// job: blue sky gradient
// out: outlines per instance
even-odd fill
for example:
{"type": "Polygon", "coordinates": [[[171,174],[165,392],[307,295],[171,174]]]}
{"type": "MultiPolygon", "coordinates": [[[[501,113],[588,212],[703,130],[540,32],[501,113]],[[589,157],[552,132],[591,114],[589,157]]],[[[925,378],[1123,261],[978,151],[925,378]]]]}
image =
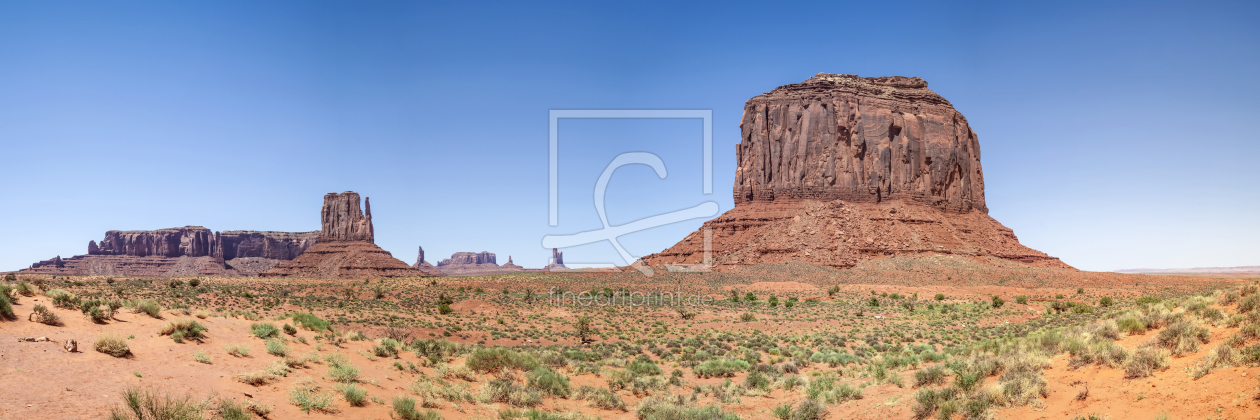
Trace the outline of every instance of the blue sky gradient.
{"type": "MultiPolygon", "coordinates": [[[[753,96],[822,72],[922,77],[964,114],[980,137],[990,215],[1014,230],[1023,243],[1082,269],[1260,265],[1260,172],[1255,161],[1260,151],[1260,4],[1253,2],[907,2],[883,5],[833,2],[811,4],[642,2],[625,3],[319,2],[4,2],[0,3],[0,221],[0,270],[16,270],[40,259],[86,253],[86,244],[111,229],[132,230],[198,225],[217,230],[317,231],[323,193],[353,190],[372,198],[378,244],[410,264],[420,244],[434,263],[456,251],[489,251],[531,268],[548,262],[541,237],[599,228],[590,193],[603,166],[620,152],[652,151],[664,159],[671,173],[662,181],[644,166],[619,170],[608,190],[609,215],[615,225],[712,200],[728,211],[742,104],[753,96]],[[561,108],[713,109],[715,194],[700,195],[699,121],[562,121],[560,227],[547,226],[547,112],[561,108]]],[[[627,236],[622,243],[638,256],[670,246],[702,223],[696,219],[627,236]]],[[[607,243],[566,249],[567,262],[619,262],[607,243]]]]}

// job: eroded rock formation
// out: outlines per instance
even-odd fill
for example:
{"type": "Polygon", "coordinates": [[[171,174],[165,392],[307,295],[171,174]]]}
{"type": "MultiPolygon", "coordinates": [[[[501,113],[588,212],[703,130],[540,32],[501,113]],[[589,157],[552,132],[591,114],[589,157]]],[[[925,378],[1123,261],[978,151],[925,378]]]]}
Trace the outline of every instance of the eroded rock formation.
{"type": "Polygon", "coordinates": [[[918,78],[892,77],[864,77],[820,73],[805,82],[783,86],[748,100],[743,114],[734,189],[735,208],[704,224],[701,229],[665,251],[642,258],[639,263],[666,269],[704,263],[704,231],[712,232],[712,263],[719,271],[759,263],[797,261],[848,268],[862,260],[901,254],[928,253],[949,254],[972,258],[1000,258],[1039,266],[1071,268],[1056,258],[1021,245],[1012,231],[987,215],[978,139],[961,113],[918,78]]]}
{"type": "Polygon", "coordinates": [[[413,268],[434,276],[445,276],[445,274],[437,268],[425,260],[425,253],[421,245],[418,250],[417,262],[411,266],[413,268]]]}
{"type": "Polygon", "coordinates": [[[371,221],[370,204],[365,200],[365,211],[360,210],[358,193],[348,191],[340,194],[332,193],[325,195],[321,213],[321,231],[317,242],[296,258],[261,273],[262,277],[343,278],[412,277],[427,277],[431,275],[411,267],[374,244],[374,228],[371,221]]]}

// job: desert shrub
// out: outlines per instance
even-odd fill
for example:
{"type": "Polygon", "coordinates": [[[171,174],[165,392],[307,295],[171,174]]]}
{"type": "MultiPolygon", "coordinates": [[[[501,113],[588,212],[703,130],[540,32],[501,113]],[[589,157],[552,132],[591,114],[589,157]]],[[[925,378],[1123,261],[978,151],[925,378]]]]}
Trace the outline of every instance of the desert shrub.
{"type": "Polygon", "coordinates": [[[1156,344],[1171,351],[1176,356],[1197,351],[1201,343],[1207,344],[1210,337],[1209,330],[1188,319],[1183,318],[1173,322],[1159,332],[1156,338],[1156,344]]]}
{"type": "Polygon", "coordinates": [[[577,388],[572,394],[573,398],[575,399],[588,401],[594,407],[606,410],[617,410],[626,411],[626,404],[621,397],[607,389],[603,388],[598,388],[588,385],[584,385],[577,388]]]}
{"type": "Polygon", "coordinates": [[[538,391],[544,395],[559,398],[568,398],[570,391],[569,378],[544,367],[539,367],[530,372],[526,373],[527,383],[527,387],[538,391]]]}
{"type": "Polygon", "coordinates": [[[18,282],[15,289],[17,293],[26,296],[33,296],[40,293],[38,288],[27,282],[18,282]]]}
{"type": "Polygon", "coordinates": [[[264,339],[279,336],[279,330],[275,325],[268,323],[253,323],[251,326],[251,334],[259,338],[264,339]]]}
{"type": "Polygon", "coordinates": [[[131,354],[130,350],[125,338],[120,335],[108,333],[97,337],[94,342],[94,348],[96,351],[110,355],[114,357],[124,357],[131,354]]]}
{"type": "MultiPolygon", "coordinates": [[[[915,419],[923,419],[929,417],[941,409],[944,403],[952,401],[954,397],[954,388],[946,388],[938,390],[926,389],[922,389],[913,394],[914,402],[912,406],[912,412],[915,419]]],[[[946,419],[950,418],[948,414],[940,416],[946,419]]]]}
{"type": "Polygon", "coordinates": [[[737,372],[747,370],[751,365],[745,360],[721,358],[723,359],[715,359],[704,362],[694,367],[693,372],[698,376],[703,378],[716,377],[733,377],[737,372]]]}
{"type": "Polygon", "coordinates": [[[520,407],[529,407],[541,404],[542,400],[537,391],[523,387],[509,378],[493,379],[483,386],[479,399],[483,403],[506,403],[513,406],[520,407]]]}
{"type": "Polygon", "coordinates": [[[225,346],[225,351],[230,355],[237,357],[247,357],[249,353],[249,347],[245,345],[242,344],[238,345],[231,345],[225,346]]]}
{"type": "Polygon", "coordinates": [[[373,348],[373,354],[378,357],[393,357],[397,358],[399,354],[399,350],[402,346],[401,343],[389,338],[383,338],[381,343],[373,348]]]}
{"type": "Polygon", "coordinates": [[[1196,365],[1189,369],[1192,378],[1198,379],[1207,374],[1213,369],[1238,365],[1243,356],[1228,343],[1214,349],[1196,365]]]}
{"type": "Polygon", "coordinates": [[[1015,297],[1017,303],[1022,305],[1026,305],[1028,301],[1028,296],[1026,295],[1019,295],[1015,297]]]}
{"type": "Polygon", "coordinates": [[[392,407],[396,416],[403,420],[441,420],[442,416],[434,410],[427,410],[422,412],[416,410],[416,402],[413,398],[399,396],[394,398],[392,402],[392,407]]]}
{"type": "Polygon", "coordinates": [[[187,420],[204,419],[203,406],[194,402],[190,396],[176,397],[169,394],[160,394],[155,391],[132,388],[128,388],[122,392],[123,405],[111,408],[109,420],[145,420],[154,419],[187,420]]]}
{"type": "Polygon", "coordinates": [[[998,378],[1006,398],[1011,404],[1020,405],[1028,405],[1040,398],[1046,397],[1049,393],[1044,375],[1042,371],[1049,363],[1048,359],[1038,355],[1025,352],[1015,352],[1004,356],[1003,360],[1006,371],[998,378]]]}
{"type": "Polygon", "coordinates": [[[276,338],[270,338],[265,340],[265,346],[268,354],[283,357],[287,355],[289,351],[289,347],[283,340],[276,338]]]}
{"type": "Polygon", "coordinates": [[[286,323],[282,326],[282,328],[283,332],[291,336],[296,335],[297,331],[297,329],[290,324],[286,323]]]}
{"type": "Polygon", "coordinates": [[[290,403],[298,407],[309,414],[312,410],[324,412],[333,412],[333,401],[334,395],[330,393],[320,393],[308,386],[299,385],[291,389],[288,395],[290,403]]]}
{"type": "Polygon", "coordinates": [[[0,318],[7,319],[11,319],[16,318],[9,297],[7,293],[0,293],[0,318]]]}
{"type": "Polygon", "coordinates": [[[332,363],[332,365],[329,369],[327,374],[330,379],[337,382],[349,383],[357,381],[360,372],[357,367],[347,362],[342,362],[338,363],[332,363]]]}
{"type": "Polygon", "coordinates": [[[341,392],[343,397],[350,405],[358,407],[366,405],[366,397],[367,391],[353,384],[347,384],[343,385],[339,385],[334,388],[338,391],[341,392]]]}
{"type": "Polygon", "coordinates": [[[221,399],[216,407],[219,411],[219,417],[223,420],[252,420],[252,417],[249,413],[247,406],[237,403],[233,400],[229,399],[221,399]]]}
{"type": "Polygon", "coordinates": [[[641,420],[687,420],[691,419],[722,420],[735,420],[740,418],[736,415],[724,412],[721,408],[715,405],[700,407],[695,406],[693,402],[680,401],[683,397],[677,396],[673,397],[664,396],[660,397],[653,397],[642,400],[636,410],[637,418],[641,420]]]}
{"type": "Polygon", "coordinates": [[[770,386],[770,380],[763,372],[756,370],[752,370],[745,378],[744,383],[744,387],[750,389],[754,389],[769,390],[770,386]]]}
{"type": "Polygon", "coordinates": [[[468,368],[478,372],[487,373],[509,368],[524,371],[536,369],[540,364],[536,358],[526,353],[519,353],[508,348],[500,347],[486,348],[476,350],[466,358],[465,364],[468,368]]]}
{"type": "Polygon", "coordinates": [[[1090,325],[1086,328],[1086,332],[1097,338],[1103,338],[1111,340],[1116,340],[1120,338],[1120,331],[1117,322],[1113,320],[1105,320],[1090,325]]]}
{"type": "Polygon", "coordinates": [[[54,307],[66,309],[78,309],[81,304],[81,299],[72,293],[59,289],[52,289],[45,293],[52,301],[54,307]]]}
{"type": "Polygon", "coordinates": [[[32,314],[28,318],[28,320],[42,323],[47,325],[58,326],[62,324],[58,316],[42,304],[35,304],[32,314]]]}
{"type": "Polygon", "coordinates": [[[1138,317],[1133,315],[1127,315],[1117,319],[1116,323],[1119,331],[1128,334],[1144,334],[1147,329],[1146,323],[1138,317]]]}
{"type": "Polygon", "coordinates": [[[659,366],[652,362],[647,360],[637,360],[626,365],[627,370],[639,375],[659,375],[663,372],[659,366]]]}
{"type": "Polygon", "coordinates": [[[1253,293],[1240,301],[1237,309],[1239,314],[1245,314],[1254,310],[1260,307],[1260,294],[1253,293]]]}
{"type": "Polygon", "coordinates": [[[162,309],[156,301],[152,300],[142,300],[134,303],[134,306],[132,310],[133,313],[143,313],[155,319],[161,319],[161,315],[160,313],[162,309]]]}
{"type": "Polygon", "coordinates": [[[752,313],[746,312],[742,314],[741,313],[740,319],[744,322],[751,322],[756,320],[756,318],[752,313]]]}
{"type": "Polygon", "coordinates": [[[991,306],[996,309],[996,308],[1000,308],[1004,305],[1005,301],[995,294],[991,299],[991,306]]]}
{"type": "Polygon", "coordinates": [[[1109,307],[1113,305],[1114,303],[1113,299],[1110,297],[1102,297],[1099,302],[1099,306],[1105,307],[1109,307]]]}
{"type": "Polygon", "coordinates": [[[200,363],[207,364],[212,364],[212,360],[210,356],[209,356],[203,351],[199,351],[194,354],[194,360],[200,363]]]}
{"type": "Polygon", "coordinates": [[[438,313],[442,315],[447,315],[453,312],[453,310],[449,305],[445,303],[442,303],[437,306],[438,313]]]}
{"type": "Polygon", "coordinates": [[[940,385],[944,383],[947,375],[944,367],[940,365],[933,365],[916,372],[914,375],[915,382],[914,387],[921,387],[927,385],[940,385]]]}
{"type": "Polygon", "coordinates": [[[412,341],[409,347],[416,353],[417,357],[423,357],[429,359],[431,363],[436,363],[447,359],[465,351],[466,346],[443,339],[417,339],[412,341]]]}
{"type": "Polygon", "coordinates": [[[1169,366],[1169,352],[1162,349],[1147,347],[1140,347],[1132,354],[1125,366],[1125,378],[1140,378],[1152,375],[1154,371],[1165,369],[1169,366]]]}
{"type": "Polygon", "coordinates": [[[312,331],[319,332],[323,332],[331,329],[331,323],[316,316],[310,313],[299,313],[301,312],[292,314],[293,323],[302,328],[312,331]]]}
{"type": "Polygon", "coordinates": [[[185,339],[196,340],[200,341],[204,337],[204,333],[208,328],[191,319],[181,319],[167,322],[159,331],[161,335],[170,335],[175,342],[180,343],[185,339]]]}

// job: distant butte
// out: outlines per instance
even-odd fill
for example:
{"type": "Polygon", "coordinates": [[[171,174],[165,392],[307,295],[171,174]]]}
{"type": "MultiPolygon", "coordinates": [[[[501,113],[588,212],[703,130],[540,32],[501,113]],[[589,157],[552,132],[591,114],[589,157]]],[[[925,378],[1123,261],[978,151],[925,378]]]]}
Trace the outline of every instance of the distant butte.
{"type": "Polygon", "coordinates": [[[918,77],[874,77],[821,73],[801,83],[786,85],[748,100],[744,108],[733,192],[735,208],[710,221],[669,249],[642,258],[637,264],[669,269],[685,269],[704,262],[704,229],[712,229],[713,269],[724,271],[755,264],[798,261],[840,268],[852,267],[862,261],[890,256],[916,254],[946,254],[981,260],[992,259],[1012,261],[1039,267],[1072,268],[1058,259],[1021,245],[1013,232],[987,214],[978,138],[963,115],[918,77]]]}
{"type": "Polygon", "coordinates": [[[414,268],[395,258],[388,252],[375,245],[370,203],[365,200],[365,211],[360,209],[358,193],[349,191],[342,193],[330,193],[325,195],[321,213],[321,230],[317,243],[292,260],[261,273],[261,277],[344,278],[415,277],[429,277],[434,276],[414,268]]]}

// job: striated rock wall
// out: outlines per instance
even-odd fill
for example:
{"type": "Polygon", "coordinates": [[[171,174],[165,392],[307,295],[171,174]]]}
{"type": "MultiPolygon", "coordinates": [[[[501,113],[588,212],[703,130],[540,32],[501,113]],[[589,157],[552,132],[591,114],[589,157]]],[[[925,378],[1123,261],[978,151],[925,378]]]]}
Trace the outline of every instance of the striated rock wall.
{"type": "Polygon", "coordinates": [[[214,233],[209,229],[198,226],[187,226],[180,228],[171,228],[148,231],[122,231],[112,230],[107,232],[98,247],[94,242],[89,242],[88,250],[90,255],[111,255],[175,257],[182,256],[196,257],[209,256],[213,248],[214,233]]]}
{"type": "Polygon", "coordinates": [[[261,258],[277,260],[292,260],[318,241],[321,231],[295,233],[289,232],[257,231],[224,231],[215,233],[213,256],[220,259],[229,260],[237,258],[261,258]]]}
{"type": "Polygon", "coordinates": [[[324,203],[321,209],[321,231],[318,240],[325,241],[365,241],[374,244],[374,230],[371,220],[370,202],[365,200],[365,211],[360,211],[360,194],[351,191],[340,193],[329,193],[324,196],[324,203]]]}
{"type": "Polygon", "coordinates": [[[922,203],[958,214],[974,210],[987,212],[978,139],[963,116],[948,101],[928,88],[921,78],[889,77],[866,77],[821,73],[801,83],[786,85],[747,101],[741,123],[741,140],[737,147],[737,170],[733,194],[736,205],[753,202],[809,200],[863,202],[879,202],[902,199],[922,203]]]}

